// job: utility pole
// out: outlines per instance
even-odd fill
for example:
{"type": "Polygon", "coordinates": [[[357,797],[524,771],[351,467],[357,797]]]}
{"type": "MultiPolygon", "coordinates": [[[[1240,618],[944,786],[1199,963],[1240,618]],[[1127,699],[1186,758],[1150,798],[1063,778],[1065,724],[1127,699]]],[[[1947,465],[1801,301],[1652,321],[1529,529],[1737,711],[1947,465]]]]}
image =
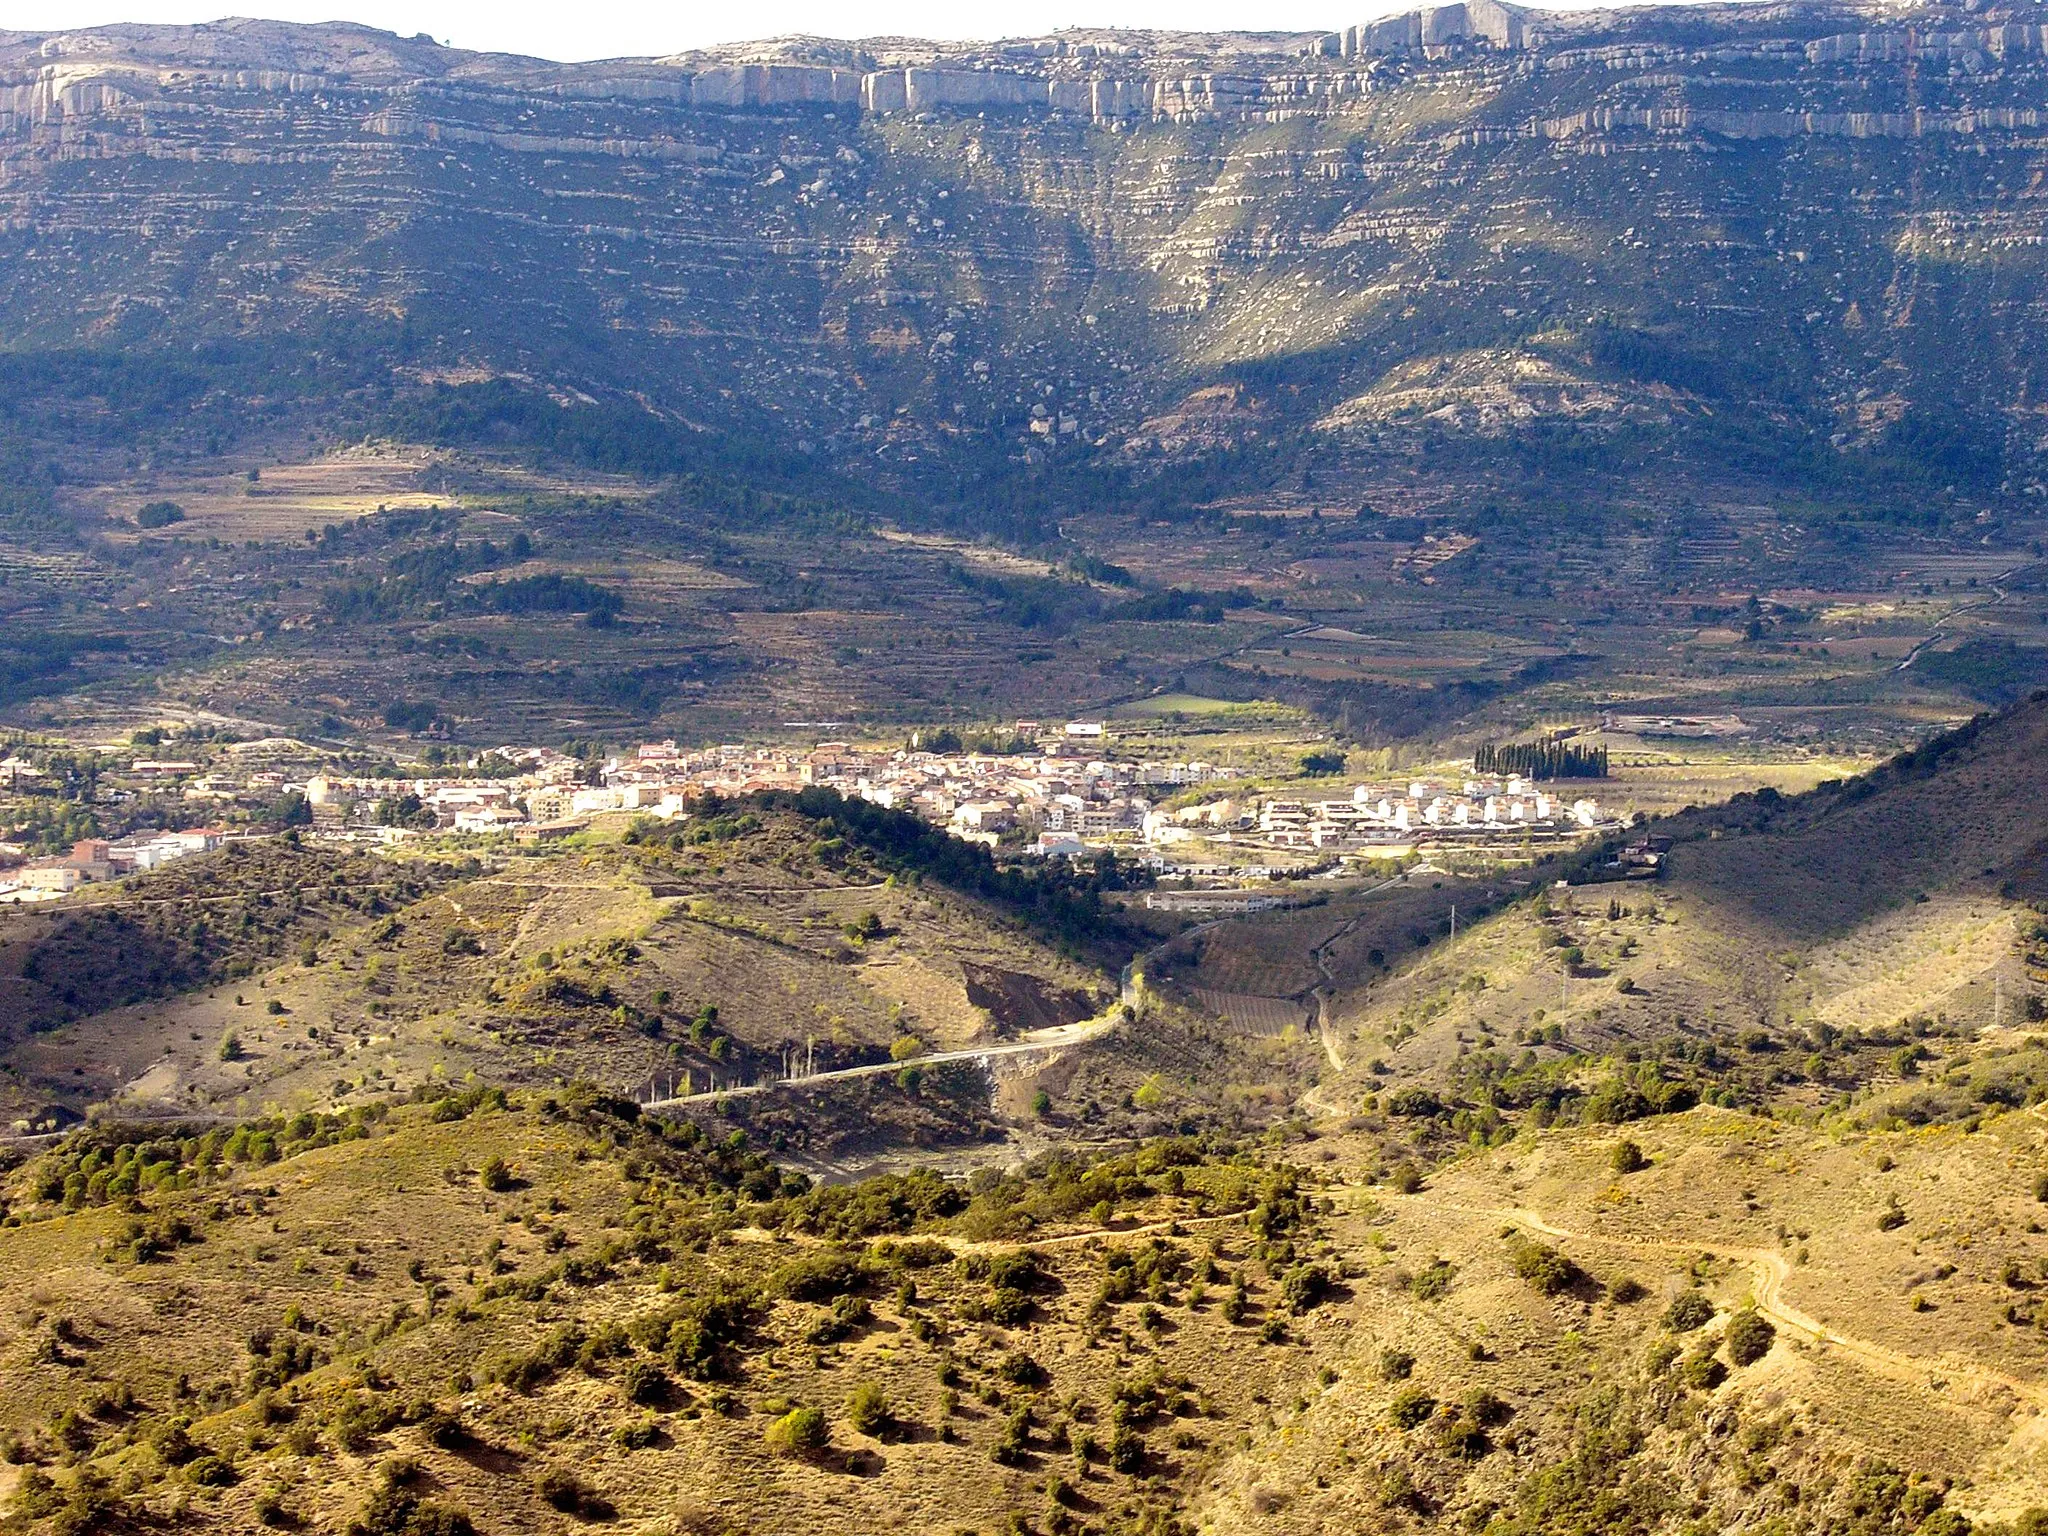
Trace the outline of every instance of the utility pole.
{"type": "Polygon", "coordinates": [[[1452,903],[1450,909],[1450,947],[1455,950],[1457,939],[1457,904],[1452,903]]]}

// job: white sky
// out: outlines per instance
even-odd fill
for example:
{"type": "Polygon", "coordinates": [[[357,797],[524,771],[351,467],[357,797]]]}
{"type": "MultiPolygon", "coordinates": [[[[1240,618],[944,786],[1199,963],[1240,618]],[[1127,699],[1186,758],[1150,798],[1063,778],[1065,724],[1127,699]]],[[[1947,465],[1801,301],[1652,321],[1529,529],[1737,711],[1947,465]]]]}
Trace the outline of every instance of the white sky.
{"type": "MultiPolygon", "coordinates": [[[[1027,7],[928,0],[750,0],[749,4],[645,0],[245,0],[233,13],[302,22],[346,19],[408,35],[424,32],[456,47],[519,53],[564,60],[664,54],[721,43],[798,33],[843,37],[894,35],[976,39],[1042,35],[1070,26],[1118,26],[1189,30],[1331,30],[1417,5],[1398,0],[1040,0],[1027,7]]],[[[8,0],[0,9],[0,28],[34,32],[125,22],[188,23],[216,19],[231,0],[8,0]]]]}

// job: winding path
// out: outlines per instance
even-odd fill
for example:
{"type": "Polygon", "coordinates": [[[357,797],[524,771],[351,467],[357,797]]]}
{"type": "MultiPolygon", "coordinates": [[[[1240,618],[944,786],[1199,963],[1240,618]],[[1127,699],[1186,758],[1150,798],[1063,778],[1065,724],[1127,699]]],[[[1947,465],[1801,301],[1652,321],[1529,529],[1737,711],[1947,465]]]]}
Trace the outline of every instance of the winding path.
{"type": "Polygon", "coordinates": [[[1537,1235],[1565,1241],[1600,1244],[1640,1252],[1735,1259],[1750,1266],[1753,1276],[1752,1297],[1755,1310],[1792,1334],[1847,1355],[1879,1373],[1920,1388],[1936,1387],[1961,1376],[2008,1391],[2037,1410],[2048,1409],[2048,1387],[1977,1362],[1945,1356],[1929,1360],[1835,1330],[1784,1299],[1783,1290],[1792,1267],[1777,1251],[1706,1242],[1680,1242],[1575,1231],[1555,1224],[1527,1207],[1471,1207],[1432,1200],[1427,1194],[1404,1196],[1375,1192],[1375,1198],[1409,1201],[1467,1215],[1509,1222],[1537,1235]]]}
{"type": "Polygon", "coordinates": [[[1992,578],[1990,598],[1971,603],[1966,603],[1953,608],[1936,620],[1929,635],[1913,647],[1894,669],[1895,673],[1902,673],[1908,670],[1923,653],[1943,638],[1946,626],[1953,620],[1965,613],[2002,605],[2010,594],[2003,584],[2028,567],[2023,564],[2011,568],[1992,578]]]}

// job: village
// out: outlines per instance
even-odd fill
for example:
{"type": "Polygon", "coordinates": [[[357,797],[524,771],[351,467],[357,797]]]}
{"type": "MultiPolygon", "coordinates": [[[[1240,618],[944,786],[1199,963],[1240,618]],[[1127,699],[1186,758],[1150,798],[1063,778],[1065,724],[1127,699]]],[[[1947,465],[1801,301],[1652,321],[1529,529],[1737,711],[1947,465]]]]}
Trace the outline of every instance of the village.
{"type": "MultiPolygon", "coordinates": [[[[292,829],[318,840],[396,844],[431,838],[542,843],[569,837],[611,814],[685,820],[709,798],[820,788],[914,814],[962,839],[1022,857],[1089,859],[1105,852],[1196,883],[1280,877],[1456,851],[1512,863],[1611,826],[1596,802],[1516,774],[1463,771],[1348,784],[1336,773],[1272,785],[1239,779],[1213,763],[1145,756],[1117,745],[1106,721],[1073,721],[1050,727],[1019,720],[1003,751],[962,750],[947,736],[926,747],[825,741],[805,747],[751,743],[686,749],[670,739],[597,758],[520,744],[405,768],[379,761],[372,771],[345,771],[294,741],[277,738],[186,758],[144,757],[106,763],[99,793],[115,800],[145,796],[243,822],[79,838],[68,852],[26,858],[27,849],[0,844],[17,862],[0,870],[0,902],[53,901],[92,883],[143,873],[232,839],[292,829]],[[1333,793],[1311,797],[1301,789],[1325,778],[1333,793]]],[[[38,771],[17,755],[0,764],[11,786],[38,771]]]]}

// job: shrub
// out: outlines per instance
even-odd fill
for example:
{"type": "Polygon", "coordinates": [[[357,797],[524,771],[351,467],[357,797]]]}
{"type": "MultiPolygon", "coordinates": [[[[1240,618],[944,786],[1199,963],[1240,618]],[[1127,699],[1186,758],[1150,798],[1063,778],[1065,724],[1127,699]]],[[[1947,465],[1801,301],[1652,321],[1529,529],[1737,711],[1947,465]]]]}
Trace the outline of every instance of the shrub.
{"type": "Polygon", "coordinates": [[[1411,1164],[1404,1163],[1391,1172],[1390,1181],[1393,1188],[1401,1194],[1414,1194],[1422,1188],[1423,1180],[1420,1171],[1411,1164]]]}
{"type": "Polygon", "coordinates": [[[805,1406],[792,1408],[770,1424],[765,1433],[767,1445],[779,1454],[797,1456],[812,1454],[824,1448],[829,1442],[829,1432],[824,1413],[819,1408],[805,1406]]]}
{"type": "Polygon", "coordinates": [[[200,1447],[190,1438],[186,1422],[182,1419],[171,1419],[153,1436],[152,1445],[160,1459],[168,1466],[180,1466],[190,1461],[200,1453],[200,1447]]]}
{"type": "Polygon", "coordinates": [[[468,1434],[458,1413],[443,1409],[433,1409],[421,1421],[422,1434],[429,1444],[441,1449],[458,1449],[467,1442],[468,1434]]]}
{"type": "Polygon", "coordinates": [[[1319,1264],[1306,1264],[1295,1267],[1286,1274],[1281,1287],[1282,1298],[1290,1311],[1297,1315],[1305,1314],[1322,1304],[1329,1296],[1332,1282],[1328,1271],[1319,1264]]]}
{"type": "Polygon", "coordinates": [[[1639,1145],[1631,1139],[1624,1139],[1615,1146],[1610,1159],[1611,1168],[1616,1175],[1625,1176],[1636,1172],[1648,1166],[1648,1160],[1639,1145]]]}
{"type": "Polygon", "coordinates": [[[1687,1385],[1699,1390],[1713,1390],[1726,1378],[1726,1369],[1714,1355],[1709,1345],[1695,1350],[1685,1361],[1681,1371],[1682,1377],[1687,1385]]]}
{"type": "Polygon", "coordinates": [[[768,1289],[773,1293],[791,1300],[820,1303],[865,1289],[867,1278],[854,1258],[843,1252],[828,1250],[787,1262],[777,1268],[769,1278],[768,1289]]]}
{"type": "Polygon", "coordinates": [[[1442,1427],[1441,1448],[1446,1455],[1458,1460],[1475,1461],[1482,1459],[1492,1448],[1484,1427],[1468,1415],[1458,1414],[1442,1427]]]}
{"type": "Polygon", "coordinates": [[[645,1416],[620,1424],[612,1433],[612,1443],[620,1449],[629,1451],[648,1448],[659,1444],[662,1438],[662,1432],[658,1421],[651,1416],[645,1416]]]}
{"type": "Polygon", "coordinates": [[[1387,1412],[1389,1422],[1399,1429],[1411,1430],[1425,1423],[1435,1411],[1437,1401],[1426,1391],[1417,1385],[1404,1388],[1390,1401],[1387,1412]]]}
{"type": "Polygon", "coordinates": [[[185,1468],[185,1476],[194,1483],[203,1487],[223,1487],[231,1485],[237,1480],[237,1473],[232,1463],[216,1453],[207,1452],[192,1460],[185,1468]]]}
{"type": "Polygon", "coordinates": [[[1464,1406],[1465,1415],[1480,1425],[1490,1427],[1504,1422],[1512,1416],[1513,1409],[1505,1400],[1489,1389],[1482,1387],[1474,1389],[1467,1394],[1464,1406]]]}
{"type": "Polygon", "coordinates": [[[1133,1476],[1143,1470],[1146,1453],[1144,1440],[1127,1426],[1117,1427],[1113,1434],[1108,1449],[1109,1464],[1116,1471],[1133,1476]]]}
{"type": "Polygon", "coordinates": [[[1433,1258],[1432,1262],[1409,1280],[1409,1289],[1416,1298],[1427,1301],[1439,1299],[1448,1293],[1456,1270],[1446,1259],[1433,1258]]]}
{"type": "Polygon", "coordinates": [[[386,1482],[370,1497],[360,1515],[347,1528],[348,1536],[473,1536],[474,1528],[466,1512],[459,1507],[421,1498],[416,1492],[399,1484],[386,1482]]]}
{"type": "Polygon", "coordinates": [[[1389,1382],[1406,1381],[1412,1374],[1416,1359],[1410,1352],[1390,1347],[1382,1350],[1379,1360],[1379,1373],[1382,1379],[1389,1382]]]}
{"type": "Polygon", "coordinates": [[[1685,1290],[1672,1300],[1662,1319],[1663,1326],[1673,1332],[1688,1332],[1705,1325],[1714,1316],[1715,1308],[1705,1292],[1697,1288],[1685,1290]]]}
{"type": "Polygon", "coordinates": [[[136,526],[148,530],[160,529],[185,520],[186,515],[182,507],[175,502],[166,499],[148,502],[139,508],[134,519],[136,526]]]}
{"type": "Polygon", "coordinates": [[[1906,1213],[1894,1198],[1893,1202],[1887,1205],[1877,1216],[1876,1225],[1880,1231],[1892,1231],[1904,1225],[1908,1219],[1906,1213]]]}
{"type": "Polygon", "coordinates": [[[872,1324],[873,1316],[872,1304],[863,1296],[842,1295],[833,1302],[828,1313],[814,1322],[805,1332],[805,1341],[815,1344],[832,1344],[851,1337],[872,1324]]]}
{"type": "Polygon", "coordinates": [[[1772,1347],[1775,1337],[1775,1329],[1769,1321],[1752,1309],[1744,1309],[1731,1318],[1725,1334],[1725,1343],[1730,1360],[1736,1367],[1743,1367],[1762,1359],[1772,1347]]]}
{"type": "Polygon", "coordinates": [[[855,1387],[848,1399],[846,1410],[848,1423],[857,1432],[865,1435],[878,1436],[887,1428],[892,1418],[889,1400],[882,1388],[871,1382],[863,1382],[855,1387]]]}
{"type": "Polygon", "coordinates": [[[512,1189],[515,1183],[513,1172],[502,1157],[493,1155],[483,1166],[479,1173],[479,1183],[484,1190],[495,1192],[503,1192],[512,1189]]]}
{"type": "Polygon", "coordinates": [[[621,1393],[629,1403],[644,1406],[659,1406],[668,1400],[671,1389],[670,1379],[665,1371],[653,1361],[635,1360],[626,1367],[619,1379],[621,1393]]]}
{"type": "Polygon", "coordinates": [[[551,1468],[540,1473],[535,1481],[536,1492],[543,1501],[556,1510],[592,1520],[609,1519],[615,1512],[613,1506],[600,1492],[573,1473],[561,1468],[551,1468]]]}
{"type": "Polygon", "coordinates": [[[1522,1240],[1512,1246],[1509,1257],[1511,1265],[1517,1274],[1545,1296],[1553,1296],[1571,1288],[1581,1276],[1577,1267],[1558,1250],[1537,1242],[1522,1240]]]}
{"type": "Polygon", "coordinates": [[[1050,1379],[1044,1367],[1032,1356],[1020,1349],[1009,1353],[998,1366],[998,1373],[1002,1379],[1014,1385],[1030,1388],[1043,1387],[1050,1379]]]}
{"type": "Polygon", "coordinates": [[[1625,1276],[1616,1280],[1610,1285],[1608,1294],[1611,1300],[1618,1304],[1627,1305],[1640,1301],[1648,1294],[1647,1289],[1632,1277],[1625,1276]]]}

